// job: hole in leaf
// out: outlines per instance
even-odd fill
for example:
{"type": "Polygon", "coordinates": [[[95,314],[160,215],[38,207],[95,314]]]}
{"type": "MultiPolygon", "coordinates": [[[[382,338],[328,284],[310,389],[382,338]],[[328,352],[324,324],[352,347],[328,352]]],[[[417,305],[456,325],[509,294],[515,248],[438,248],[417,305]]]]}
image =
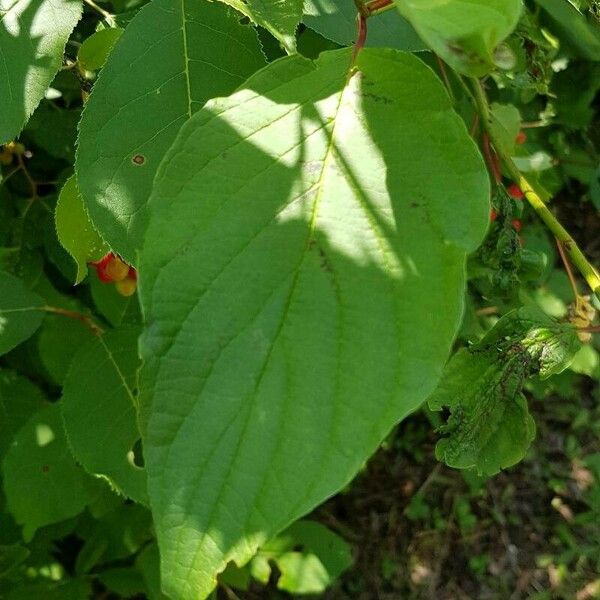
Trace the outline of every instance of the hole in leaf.
{"type": "Polygon", "coordinates": [[[144,468],[145,464],[143,454],[142,441],[140,437],[133,445],[131,449],[127,454],[128,462],[133,466],[140,469],[144,468]]]}

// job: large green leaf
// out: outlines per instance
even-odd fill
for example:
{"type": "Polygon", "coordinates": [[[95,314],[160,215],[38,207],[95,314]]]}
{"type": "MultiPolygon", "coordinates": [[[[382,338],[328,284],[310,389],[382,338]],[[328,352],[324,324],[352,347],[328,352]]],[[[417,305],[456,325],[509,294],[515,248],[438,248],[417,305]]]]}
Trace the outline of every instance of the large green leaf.
{"type": "Polygon", "coordinates": [[[154,0],[142,9],[126,28],[103,68],[85,108],[81,123],[76,166],[79,187],[92,221],[108,244],[131,264],[136,260],[135,251],[141,244],[140,217],[150,194],[152,181],[159,163],[183,123],[211,97],[230,93],[252,73],[265,64],[253,27],[241,25],[234,12],[221,4],[202,0],[154,0]]]}
{"type": "Polygon", "coordinates": [[[20,279],[6,273],[0,272],[0,355],[4,354],[28,338],[35,332],[42,322],[44,314],[42,310],[44,302],[40,296],[28,290],[20,279]]]}
{"type": "Polygon", "coordinates": [[[297,56],[277,60],[248,81],[243,89],[228,98],[213,100],[184,126],[157,175],[141,262],[141,300],[148,327],[139,342],[144,362],[142,381],[142,429],[150,496],[163,563],[164,590],[180,600],[205,598],[215,584],[215,576],[231,560],[244,563],[264,541],[347,483],[394,425],[426,399],[441,373],[463,308],[465,254],[477,247],[487,227],[489,183],[482,160],[436,75],[414,56],[391,50],[366,50],[359,54],[356,74],[349,78],[350,50],[323,53],[315,63],[297,56]]]}
{"type": "Polygon", "coordinates": [[[17,434],[12,445],[3,460],[3,478],[8,508],[17,522],[23,526],[23,536],[26,541],[30,540],[37,528],[75,516],[99,494],[102,484],[85,473],[83,469],[76,464],[68,449],[59,408],[56,403],[36,413],[17,434]]]}
{"type": "Polygon", "coordinates": [[[0,143],[5,143],[18,135],[29,117],[43,97],[52,80],[62,64],[63,54],[67,40],[81,15],[81,0],[0,0],[0,98],[2,98],[2,109],[0,113],[0,143]]]}
{"type": "Polygon", "coordinates": [[[136,400],[134,393],[139,362],[137,354],[137,330],[132,328],[122,328],[90,341],[77,352],[69,370],[63,387],[62,408],[69,443],[77,460],[91,473],[106,476],[121,493],[135,500],[146,502],[146,475],[144,470],[134,464],[132,448],[139,437],[136,421],[136,400]]]}
{"type": "MultiPolygon", "coordinates": [[[[356,20],[357,14],[357,9],[354,3],[350,1],[328,0],[305,0],[303,23],[325,37],[345,46],[353,44],[356,40],[357,30],[356,20]]],[[[374,47],[387,47],[410,51],[424,50],[428,47],[422,42],[411,25],[396,13],[392,11],[388,11],[369,20],[366,45],[374,47]]]]}
{"type": "Polygon", "coordinates": [[[490,71],[494,65],[494,51],[497,45],[510,34],[517,24],[522,8],[522,0],[448,0],[431,2],[431,0],[403,0],[395,3],[399,11],[413,26],[423,40],[452,67],[467,75],[480,76],[490,71]]]}
{"type": "Polygon", "coordinates": [[[283,46],[290,53],[294,53],[296,44],[295,39],[295,32],[302,18],[304,0],[220,0],[235,8],[255,23],[267,29],[283,46]]]}

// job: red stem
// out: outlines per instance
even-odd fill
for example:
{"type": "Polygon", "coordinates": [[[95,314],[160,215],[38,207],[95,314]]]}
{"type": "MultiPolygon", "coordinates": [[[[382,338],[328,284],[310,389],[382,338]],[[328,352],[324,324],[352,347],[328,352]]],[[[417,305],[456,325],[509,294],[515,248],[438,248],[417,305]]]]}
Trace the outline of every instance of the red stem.
{"type": "Polygon", "coordinates": [[[354,65],[358,54],[365,44],[367,36],[367,17],[364,15],[359,13],[357,16],[357,37],[352,57],[352,65],[354,65]]]}
{"type": "Polygon", "coordinates": [[[499,184],[501,181],[501,175],[498,157],[491,149],[489,137],[487,132],[484,132],[482,138],[484,155],[489,168],[495,180],[496,184],[499,184]]]}

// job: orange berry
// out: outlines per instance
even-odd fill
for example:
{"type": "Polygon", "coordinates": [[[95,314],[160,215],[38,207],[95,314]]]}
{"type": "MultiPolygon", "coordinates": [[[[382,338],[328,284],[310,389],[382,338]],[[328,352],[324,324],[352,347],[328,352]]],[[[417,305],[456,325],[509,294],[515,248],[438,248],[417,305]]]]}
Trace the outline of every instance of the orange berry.
{"type": "Polygon", "coordinates": [[[527,136],[525,132],[521,131],[520,130],[515,139],[516,144],[520,145],[525,143],[527,139],[527,136]]]}
{"type": "Polygon", "coordinates": [[[127,278],[129,271],[129,266],[121,260],[118,256],[114,256],[112,260],[106,265],[105,272],[113,281],[117,282],[125,280],[127,278]]]}
{"type": "Polygon", "coordinates": [[[123,296],[127,297],[131,296],[135,293],[137,286],[137,282],[133,279],[128,278],[116,282],[115,285],[117,292],[123,296]]]}

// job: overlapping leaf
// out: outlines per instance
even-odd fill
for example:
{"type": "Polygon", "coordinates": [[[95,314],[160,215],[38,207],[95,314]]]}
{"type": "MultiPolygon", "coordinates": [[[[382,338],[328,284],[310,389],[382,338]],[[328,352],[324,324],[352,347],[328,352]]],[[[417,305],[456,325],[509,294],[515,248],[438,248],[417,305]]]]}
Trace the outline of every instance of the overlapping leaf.
{"type": "Polygon", "coordinates": [[[146,502],[146,472],[134,463],[133,447],[139,436],[136,421],[136,400],[133,394],[136,386],[136,375],[139,364],[137,353],[137,330],[125,327],[89,341],[74,357],[63,387],[62,408],[69,443],[77,460],[91,473],[106,476],[121,493],[138,501],[146,502]]]}
{"type": "Polygon", "coordinates": [[[535,423],[528,410],[527,402],[522,392],[525,379],[537,373],[544,378],[562,371],[569,365],[580,346],[575,330],[571,325],[555,322],[536,309],[523,308],[506,314],[481,341],[467,349],[463,348],[453,357],[446,367],[440,384],[428,401],[432,410],[450,409],[451,415],[447,425],[442,428],[444,435],[436,447],[436,455],[450,466],[458,468],[475,468],[480,474],[491,475],[522,460],[535,434],[535,423]]]}
{"type": "Polygon", "coordinates": [[[522,0],[447,0],[443,2],[431,2],[427,0],[403,0],[395,3],[399,11],[413,26],[422,39],[453,68],[468,75],[481,76],[490,71],[494,65],[494,51],[499,43],[509,35],[517,24],[522,8],[522,0]]]}
{"type": "Polygon", "coordinates": [[[37,528],[75,516],[99,494],[102,484],[85,473],[83,469],[76,464],[68,449],[58,405],[54,404],[39,411],[29,420],[17,434],[13,444],[4,458],[2,466],[4,486],[8,507],[17,522],[23,526],[23,536],[26,541],[30,540],[37,528]]]}
{"type": "Polygon", "coordinates": [[[293,53],[295,49],[295,34],[297,27],[302,19],[304,0],[220,0],[235,8],[255,23],[263,27],[279,40],[289,53],[293,53]]]}
{"type": "Polygon", "coordinates": [[[0,96],[2,100],[2,109],[0,113],[0,143],[8,142],[18,135],[29,117],[43,97],[46,90],[62,64],[63,54],[67,40],[81,15],[81,0],[0,0],[0,83],[0,96]]]}
{"type": "Polygon", "coordinates": [[[87,70],[94,71],[99,69],[103,66],[114,46],[124,31],[121,27],[101,29],[85,39],[78,51],[77,57],[78,67],[83,70],[87,70]]]}
{"type": "Polygon", "coordinates": [[[25,424],[32,415],[44,406],[44,399],[40,390],[27,379],[9,371],[0,371],[0,459],[4,456],[11,443],[14,436],[21,426],[25,424]]]}
{"type": "MultiPolygon", "coordinates": [[[[304,12],[303,23],[323,36],[343,46],[351,45],[355,42],[357,33],[356,19],[357,9],[355,3],[333,0],[307,0],[304,4],[304,12]]],[[[425,50],[426,46],[420,39],[411,25],[394,11],[389,11],[369,20],[368,27],[367,46],[380,47],[387,47],[410,51],[425,50]]]]}
{"type": "Polygon", "coordinates": [[[140,218],[150,193],[152,181],[159,163],[183,123],[211,97],[231,93],[247,76],[265,64],[255,33],[251,27],[241,25],[233,11],[222,5],[204,0],[155,0],[139,11],[123,33],[95,84],[81,121],[76,166],[79,187],[92,221],[111,248],[131,263],[135,262],[141,239],[140,218]]]}
{"type": "Polygon", "coordinates": [[[553,28],[557,30],[561,38],[566,41],[570,50],[575,50],[575,54],[596,61],[600,60],[600,30],[596,24],[588,23],[583,15],[572,2],[562,0],[535,0],[539,5],[546,11],[553,21],[553,28]]]}
{"type": "Polygon", "coordinates": [[[109,249],[91,223],[79,192],[75,176],[71,176],[64,185],[61,191],[55,211],[55,221],[58,238],[63,247],[68,251],[75,261],[77,266],[77,274],[75,283],[80,283],[87,274],[87,262],[98,260],[107,253],[109,249]]]}
{"type": "Polygon", "coordinates": [[[143,436],[150,497],[163,563],[164,590],[181,600],[205,598],[215,585],[215,576],[231,560],[246,562],[258,546],[348,482],[390,429],[430,394],[445,362],[462,309],[465,255],[480,242],[488,220],[488,180],[482,161],[437,77],[416,57],[390,50],[365,50],[358,56],[358,72],[349,78],[350,51],[324,52],[316,63],[295,56],[279,60],[257,74],[236,95],[212,101],[185,125],[158,173],[142,255],[140,290],[147,328],[140,341],[143,358],[143,436]]]}
{"type": "Polygon", "coordinates": [[[44,314],[42,310],[44,302],[41,297],[27,289],[21,280],[9,274],[0,272],[0,355],[7,352],[30,337],[38,328],[42,322],[44,314]]]}

